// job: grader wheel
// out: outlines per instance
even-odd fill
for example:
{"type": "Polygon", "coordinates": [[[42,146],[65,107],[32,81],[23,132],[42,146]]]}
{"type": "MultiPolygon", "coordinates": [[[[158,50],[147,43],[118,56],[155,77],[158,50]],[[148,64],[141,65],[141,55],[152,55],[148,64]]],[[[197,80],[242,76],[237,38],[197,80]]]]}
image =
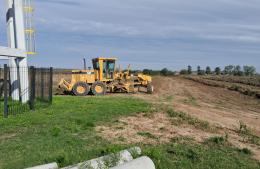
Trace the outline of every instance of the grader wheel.
{"type": "Polygon", "coordinates": [[[74,85],[72,90],[75,95],[78,96],[84,96],[88,95],[88,94],[90,90],[90,88],[88,84],[84,82],[79,82],[74,85]]]}
{"type": "Polygon", "coordinates": [[[148,84],[147,87],[147,93],[149,94],[153,94],[154,90],[154,88],[152,84],[148,84]]]}
{"type": "Polygon", "coordinates": [[[94,95],[98,96],[105,95],[107,91],[106,92],[107,88],[106,90],[106,85],[102,82],[96,81],[98,82],[93,83],[91,87],[91,90],[94,95]]]}

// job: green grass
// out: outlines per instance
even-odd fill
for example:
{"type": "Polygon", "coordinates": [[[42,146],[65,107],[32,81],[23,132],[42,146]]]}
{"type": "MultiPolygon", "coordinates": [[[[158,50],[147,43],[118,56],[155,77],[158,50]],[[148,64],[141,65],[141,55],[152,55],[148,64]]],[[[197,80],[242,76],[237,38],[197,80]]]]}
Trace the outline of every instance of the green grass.
{"type": "Polygon", "coordinates": [[[252,131],[250,130],[246,124],[241,121],[239,122],[240,128],[239,126],[238,134],[242,137],[244,142],[248,142],[252,144],[254,144],[260,146],[260,137],[252,133],[252,131]]]}
{"type": "Polygon", "coordinates": [[[172,119],[172,123],[175,125],[184,124],[184,123],[192,125],[196,128],[207,131],[214,131],[215,129],[214,127],[210,126],[208,122],[206,121],[201,120],[197,118],[191,116],[183,112],[179,112],[172,110],[174,109],[169,109],[168,108],[167,113],[172,119]]]}
{"type": "MultiPolygon", "coordinates": [[[[136,145],[116,145],[100,137],[94,130],[95,126],[116,122],[120,116],[125,116],[132,115],[139,112],[151,112],[151,105],[143,101],[129,97],[115,97],[107,96],[105,97],[54,97],[54,101],[53,105],[47,108],[42,108],[34,112],[30,112],[15,116],[11,116],[7,119],[0,119],[0,169],[19,169],[46,163],[54,162],[58,162],[61,167],[73,164],[125,149],[136,145]]],[[[189,168],[260,168],[260,163],[251,159],[251,154],[245,149],[240,150],[226,146],[225,144],[214,144],[205,143],[201,145],[196,144],[191,141],[185,142],[175,139],[168,144],[162,145],[140,145],[144,151],[144,155],[150,156],[154,161],[158,169],[189,168]]],[[[216,143],[222,142],[222,139],[211,139],[211,142],[216,143]]],[[[150,133],[138,133],[145,137],[152,137],[150,133]]]]}
{"type": "MultiPolygon", "coordinates": [[[[56,161],[62,166],[72,164],[92,158],[97,157],[109,151],[105,150],[111,146],[111,143],[108,142],[99,137],[93,130],[94,126],[112,122],[114,120],[120,116],[133,114],[139,112],[146,112],[150,110],[149,104],[142,101],[130,98],[116,97],[89,97],[85,98],[67,97],[55,97],[53,105],[50,107],[45,109],[41,109],[35,112],[26,113],[16,116],[12,116],[8,119],[0,119],[0,168],[7,169],[18,169],[45,163],[56,161]]],[[[113,149],[120,150],[122,146],[113,146],[113,149]]]]}
{"type": "Polygon", "coordinates": [[[145,148],[145,152],[144,153],[151,157],[156,164],[156,169],[186,169],[184,168],[191,169],[259,169],[260,163],[253,160],[249,159],[250,156],[247,151],[243,150],[235,149],[230,147],[218,145],[218,146],[203,144],[202,145],[193,143],[191,141],[181,142],[177,139],[166,145],[150,146],[145,148]]]}

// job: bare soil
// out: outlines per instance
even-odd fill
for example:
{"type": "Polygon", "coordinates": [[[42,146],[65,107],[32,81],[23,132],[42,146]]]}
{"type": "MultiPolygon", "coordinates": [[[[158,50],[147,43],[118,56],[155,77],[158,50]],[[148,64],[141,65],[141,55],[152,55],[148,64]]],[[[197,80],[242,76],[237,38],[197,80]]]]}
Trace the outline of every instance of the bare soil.
{"type": "Polygon", "coordinates": [[[12,133],[8,134],[0,135],[0,142],[5,140],[10,139],[16,136],[18,134],[14,133],[12,133]]]}
{"type": "Polygon", "coordinates": [[[106,138],[111,141],[123,144],[135,143],[154,144],[166,143],[170,141],[173,137],[183,137],[192,139],[198,142],[202,142],[206,139],[215,136],[219,136],[218,134],[202,131],[197,129],[190,125],[177,125],[179,126],[173,125],[171,120],[166,113],[154,113],[150,115],[144,114],[142,113],[135,116],[125,117],[127,118],[121,118],[115,125],[111,126],[100,126],[95,129],[101,133],[106,138]]]}
{"type": "Polygon", "coordinates": [[[131,143],[150,143],[155,144],[168,141],[173,138],[178,136],[189,137],[199,142],[213,136],[228,135],[228,139],[230,143],[239,148],[248,148],[253,152],[256,159],[260,160],[260,148],[259,144],[255,144],[247,141],[238,132],[241,122],[247,126],[254,135],[260,136],[260,100],[255,98],[243,95],[237,92],[222,88],[204,85],[181,77],[155,77],[153,81],[155,92],[153,95],[141,94],[137,94],[133,96],[149,101],[157,106],[168,106],[172,108],[176,111],[181,111],[199,119],[209,122],[211,126],[216,126],[219,130],[214,133],[206,132],[205,131],[196,129],[190,125],[180,125],[176,126],[171,123],[170,117],[165,113],[155,113],[151,115],[140,114],[136,116],[120,119],[119,122],[112,126],[100,126],[96,128],[103,136],[111,140],[111,139],[116,138],[118,142],[131,143]]]}
{"type": "Polygon", "coordinates": [[[162,100],[167,104],[172,105],[175,110],[179,110],[199,118],[203,120],[206,120],[213,124],[226,128],[233,130],[237,130],[239,127],[239,121],[243,122],[259,136],[260,136],[260,101],[252,97],[246,96],[234,91],[230,91],[226,89],[215,87],[208,86],[179,77],[172,78],[168,78],[156,77],[154,80],[155,89],[157,89],[154,96],[149,98],[144,96],[137,96],[151,101],[162,100]]]}

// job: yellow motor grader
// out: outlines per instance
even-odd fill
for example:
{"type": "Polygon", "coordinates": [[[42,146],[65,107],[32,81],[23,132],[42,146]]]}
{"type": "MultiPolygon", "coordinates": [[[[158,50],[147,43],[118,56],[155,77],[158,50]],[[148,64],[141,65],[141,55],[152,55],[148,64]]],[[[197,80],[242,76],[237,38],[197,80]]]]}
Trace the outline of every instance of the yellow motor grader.
{"type": "Polygon", "coordinates": [[[129,66],[127,71],[124,72],[120,70],[116,69],[116,58],[96,58],[92,59],[93,69],[75,70],[72,71],[72,75],[71,82],[66,81],[66,80],[62,78],[58,86],[58,89],[60,92],[73,94],[77,96],[85,96],[91,93],[94,95],[105,95],[107,92],[112,93],[118,93],[116,92],[125,93],[134,93],[140,90],[140,88],[145,88],[145,92],[152,94],[154,89],[151,83],[153,78],[150,76],[144,75],[140,73],[136,75],[130,74],[129,66]]]}

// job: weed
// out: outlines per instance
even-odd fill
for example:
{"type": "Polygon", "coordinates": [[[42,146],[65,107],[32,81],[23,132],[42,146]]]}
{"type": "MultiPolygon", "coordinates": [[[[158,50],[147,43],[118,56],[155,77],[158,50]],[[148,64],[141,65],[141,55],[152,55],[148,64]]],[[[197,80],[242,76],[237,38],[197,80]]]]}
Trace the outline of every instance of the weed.
{"type": "Polygon", "coordinates": [[[191,160],[193,163],[199,161],[200,160],[199,155],[197,152],[192,149],[188,149],[187,153],[186,154],[187,158],[191,160]]]}
{"type": "Polygon", "coordinates": [[[239,121],[239,129],[238,131],[239,135],[243,138],[243,142],[249,142],[256,145],[260,145],[260,138],[257,136],[253,134],[252,133],[251,131],[245,123],[241,121],[239,121]]]}
{"type": "Polygon", "coordinates": [[[118,141],[123,142],[127,140],[123,137],[121,136],[120,136],[119,138],[118,136],[118,141]]]}
{"type": "Polygon", "coordinates": [[[95,124],[91,122],[86,122],[85,124],[84,122],[84,127],[85,129],[90,128],[94,128],[95,126],[95,124]]]}
{"type": "Polygon", "coordinates": [[[175,137],[171,139],[171,142],[174,143],[189,143],[194,141],[194,138],[186,136],[182,136],[180,137],[175,137]]]}
{"type": "Polygon", "coordinates": [[[153,139],[157,139],[157,137],[148,132],[138,132],[137,134],[141,136],[153,139]]]}
{"type": "Polygon", "coordinates": [[[119,126],[115,128],[118,130],[123,130],[124,128],[125,127],[119,126]]]}
{"type": "Polygon", "coordinates": [[[134,160],[135,159],[137,158],[140,157],[140,155],[137,149],[133,148],[129,150],[128,150],[132,156],[134,160]]]}
{"type": "Polygon", "coordinates": [[[210,145],[225,145],[226,144],[228,140],[227,141],[227,137],[219,136],[215,136],[213,137],[212,137],[206,140],[204,143],[210,145]]]}
{"type": "Polygon", "coordinates": [[[208,122],[200,120],[200,119],[193,117],[183,112],[177,112],[171,109],[168,109],[167,112],[168,115],[172,118],[173,122],[173,123],[178,124],[187,123],[194,126],[195,127],[202,130],[212,130],[214,129],[210,127],[208,122]]]}
{"type": "Polygon", "coordinates": [[[251,150],[250,150],[247,148],[241,148],[243,149],[238,149],[238,152],[248,155],[251,155],[252,154],[251,150]]]}
{"type": "Polygon", "coordinates": [[[166,101],[170,102],[173,101],[174,97],[173,95],[170,95],[165,98],[166,100],[166,101]]]}
{"type": "Polygon", "coordinates": [[[55,127],[50,130],[52,131],[50,131],[52,136],[57,137],[58,137],[61,131],[62,130],[58,127],[55,127]]]}
{"type": "Polygon", "coordinates": [[[119,162],[121,157],[120,154],[114,153],[110,155],[105,157],[103,160],[106,167],[111,168],[109,167],[114,167],[118,165],[118,161],[119,162]]]}
{"type": "Polygon", "coordinates": [[[184,104],[188,104],[194,106],[199,106],[199,104],[197,102],[196,98],[192,96],[188,97],[188,98],[183,100],[184,104]]]}
{"type": "Polygon", "coordinates": [[[55,161],[60,165],[58,166],[62,166],[65,165],[68,161],[68,157],[66,153],[62,151],[60,152],[59,152],[55,158],[55,161]]]}
{"type": "Polygon", "coordinates": [[[160,127],[159,129],[160,131],[164,131],[165,129],[165,127],[160,127]]]}
{"type": "Polygon", "coordinates": [[[71,122],[73,123],[71,123],[66,126],[67,130],[71,132],[72,133],[78,133],[81,129],[79,125],[75,123],[71,122]]]}

